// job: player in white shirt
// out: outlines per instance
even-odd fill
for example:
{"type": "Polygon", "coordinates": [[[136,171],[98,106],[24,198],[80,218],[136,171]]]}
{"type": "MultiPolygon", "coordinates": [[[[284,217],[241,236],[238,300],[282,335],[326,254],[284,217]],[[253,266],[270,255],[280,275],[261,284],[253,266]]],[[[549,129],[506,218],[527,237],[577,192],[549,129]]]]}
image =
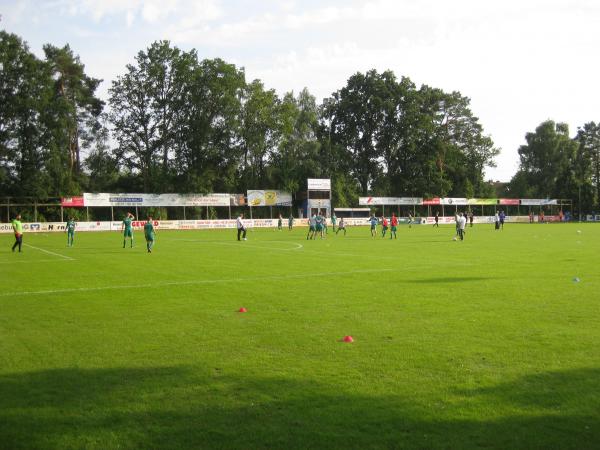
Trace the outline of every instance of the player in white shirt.
{"type": "Polygon", "coordinates": [[[466,217],[462,214],[464,213],[460,213],[460,215],[458,219],[458,233],[461,241],[464,240],[466,221],[466,217]]]}
{"type": "Polygon", "coordinates": [[[242,237],[245,242],[246,240],[246,233],[247,231],[243,221],[244,216],[242,212],[238,217],[236,222],[237,230],[237,240],[240,241],[240,237],[242,237]]]}

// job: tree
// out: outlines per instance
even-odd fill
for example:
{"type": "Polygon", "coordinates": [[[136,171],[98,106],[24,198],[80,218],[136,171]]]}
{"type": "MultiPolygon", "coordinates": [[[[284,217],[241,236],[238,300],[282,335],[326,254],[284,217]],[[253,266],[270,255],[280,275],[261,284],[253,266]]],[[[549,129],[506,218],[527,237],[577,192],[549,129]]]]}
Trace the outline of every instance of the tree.
{"type": "Polygon", "coordinates": [[[114,135],[119,145],[116,156],[127,168],[141,177],[144,192],[170,191],[171,186],[171,168],[172,157],[178,144],[175,132],[182,129],[182,125],[176,122],[181,115],[189,86],[189,77],[198,63],[195,51],[185,53],[175,47],[171,47],[169,41],[160,41],[152,44],[147,51],[140,51],[135,59],[136,65],[127,65],[127,72],[116,79],[109,90],[111,110],[110,119],[114,127],[114,135]]]}
{"type": "Polygon", "coordinates": [[[528,196],[545,198],[558,197],[568,198],[572,193],[574,183],[574,175],[571,164],[577,151],[577,143],[569,138],[568,125],[548,120],[539,125],[534,132],[527,133],[525,138],[527,143],[519,148],[520,164],[518,175],[513,178],[515,182],[510,191],[517,195],[526,194],[521,190],[526,187],[528,196]]]}
{"type": "Polygon", "coordinates": [[[23,196],[32,196],[43,198],[55,193],[47,170],[52,134],[48,126],[50,122],[48,113],[52,99],[52,81],[48,66],[34,56],[23,41],[15,35],[0,31],[0,106],[0,189],[7,194],[23,196]]]}
{"type": "Polygon", "coordinates": [[[374,69],[364,74],[358,73],[350,77],[345,87],[333,94],[329,102],[328,114],[331,122],[332,144],[340,146],[344,153],[342,157],[351,162],[351,173],[360,185],[362,194],[366,195],[373,184],[383,171],[382,150],[379,140],[382,133],[381,127],[389,107],[388,101],[394,97],[393,93],[395,86],[395,76],[389,71],[379,75],[374,69]]]}
{"type": "Polygon", "coordinates": [[[404,76],[398,81],[393,73],[388,71],[380,74],[373,70],[364,75],[359,73],[350,78],[347,85],[325,102],[322,120],[323,125],[329,127],[331,148],[339,147],[342,151],[336,162],[350,161],[350,174],[359,182],[362,195],[369,193],[383,195],[445,195],[449,193],[472,195],[488,190],[483,178],[484,167],[493,165],[493,159],[498,153],[491,139],[483,134],[483,128],[469,109],[470,101],[457,92],[448,94],[439,89],[422,86],[418,91],[412,81],[404,76]]]}
{"type": "Polygon", "coordinates": [[[590,122],[578,129],[576,140],[578,144],[577,155],[574,161],[575,167],[575,171],[578,187],[578,198],[583,191],[583,204],[588,205],[598,211],[600,207],[600,125],[594,122],[590,122]]]}
{"type": "Polygon", "coordinates": [[[292,92],[285,94],[278,109],[279,119],[281,126],[281,139],[277,151],[273,153],[270,165],[273,184],[285,190],[293,193],[303,189],[307,178],[320,176],[327,164],[323,159],[321,154],[322,146],[317,137],[319,124],[318,119],[319,112],[314,95],[313,97],[305,87],[295,98],[292,92]]]}
{"type": "Polygon", "coordinates": [[[271,183],[267,171],[272,158],[278,147],[282,132],[282,126],[279,115],[280,101],[274,90],[265,90],[263,84],[259,80],[255,80],[246,87],[242,109],[241,134],[240,132],[243,159],[242,160],[242,173],[245,189],[251,189],[268,187],[271,183]]]}
{"type": "Polygon", "coordinates": [[[201,61],[199,65],[190,66],[190,71],[186,89],[184,102],[181,106],[176,127],[177,135],[176,155],[177,189],[184,192],[202,192],[219,191],[232,192],[237,187],[240,164],[240,139],[241,103],[246,84],[243,71],[219,59],[201,61]]]}
{"type": "Polygon", "coordinates": [[[56,114],[55,120],[61,125],[60,129],[67,133],[68,170],[70,175],[79,175],[81,168],[81,148],[90,148],[100,129],[99,118],[105,103],[95,96],[95,92],[102,80],[89,77],[84,70],[84,66],[68,45],[61,48],[48,44],[44,47],[45,58],[50,68],[54,83],[55,98],[53,104],[53,109],[56,114]]]}

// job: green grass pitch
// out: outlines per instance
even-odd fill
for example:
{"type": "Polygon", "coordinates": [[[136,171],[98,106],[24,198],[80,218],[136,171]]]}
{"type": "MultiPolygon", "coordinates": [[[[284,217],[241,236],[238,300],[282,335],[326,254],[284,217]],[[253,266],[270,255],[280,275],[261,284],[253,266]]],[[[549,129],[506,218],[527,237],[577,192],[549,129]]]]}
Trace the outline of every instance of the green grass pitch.
{"type": "Polygon", "coordinates": [[[135,234],[135,248],[123,248],[120,233],[77,233],[74,248],[67,248],[65,234],[25,234],[23,254],[11,254],[12,235],[0,237],[0,448],[105,449],[161,448],[288,449],[320,448],[495,449],[589,449],[600,448],[600,226],[589,224],[508,224],[501,232],[486,224],[468,228],[465,242],[452,242],[453,226],[400,228],[397,240],[370,238],[367,227],[350,227],[347,234],[307,242],[306,229],[249,231],[247,242],[236,242],[234,230],[202,231],[159,231],[153,254],[146,253],[141,231],[135,234]],[[354,343],[340,342],[346,334],[354,337],[354,343]]]}

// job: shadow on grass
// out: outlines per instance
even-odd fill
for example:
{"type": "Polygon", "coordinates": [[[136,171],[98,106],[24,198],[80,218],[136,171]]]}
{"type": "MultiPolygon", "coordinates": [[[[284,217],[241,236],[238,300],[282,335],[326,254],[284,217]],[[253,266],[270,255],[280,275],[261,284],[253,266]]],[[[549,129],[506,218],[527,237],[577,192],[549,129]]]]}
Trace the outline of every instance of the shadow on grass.
{"type": "Polygon", "coordinates": [[[140,369],[64,369],[0,376],[0,447],[8,449],[29,448],[238,448],[242,449],[271,448],[411,448],[452,449],[456,448],[591,449],[600,447],[600,369],[588,369],[544,373],[519,379],[489,388],[460,391],[444,403],[430,404],[417,393],[410,397],[358,395],[352,392],[341,392],[335,386],[294,379],[235,377],[220,374],[220,370],[195,369],[191,367],[164,367],[140,369]]]}

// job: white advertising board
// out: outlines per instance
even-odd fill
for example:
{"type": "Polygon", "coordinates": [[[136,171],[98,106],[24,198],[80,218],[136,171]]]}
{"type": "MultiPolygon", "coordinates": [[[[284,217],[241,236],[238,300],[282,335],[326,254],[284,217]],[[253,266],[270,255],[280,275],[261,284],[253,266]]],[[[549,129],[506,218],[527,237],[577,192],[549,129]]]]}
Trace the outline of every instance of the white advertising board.
{"type": "Polygon", "coordinates": [[[331,190],[331,180],[329,179],[314,179],[309,178],[307,181],[308,190],[331,190]]]}
{"type": "Polygon", "coordinates": [[[422,198],[404,197],[359,197],[359,205],[364,206],[391,205],[420,205],[424,202],[422,198]]]}
{"type": "Polygon", "coordinates": [[[550,205],[557,205],[559,200],[555,199],[521,199],[521,205],[524,206],[531,206],[550,205]]]}
{"type": "Polygon", "coordinates": [[[466,198],[441,198],[441,204],[446,205],[467,205],[468,203],[468,199],[466,198]]]}
{"type": "Polygon", "coordinates": [[[108,207],[112,206],[125,207],[162,207],[171,206],[176,207],[191,206],[229,206],[231,203],[231,194],[210,194],[206,195],[196,194],[146,194],[126,193],[122,194],[104,193],[83,193],[84,206],[89,207],[108,207]]]}

